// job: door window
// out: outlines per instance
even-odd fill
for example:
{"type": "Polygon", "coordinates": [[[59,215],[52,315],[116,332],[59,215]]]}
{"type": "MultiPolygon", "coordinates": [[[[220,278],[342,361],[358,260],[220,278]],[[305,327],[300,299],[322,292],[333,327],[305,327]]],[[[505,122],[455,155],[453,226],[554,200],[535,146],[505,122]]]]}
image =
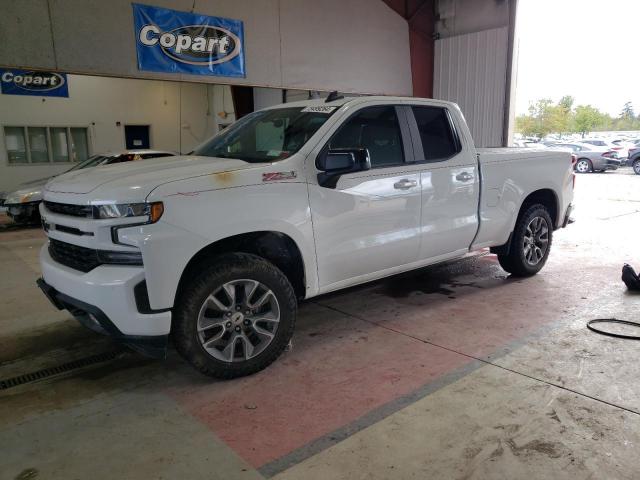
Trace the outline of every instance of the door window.
{"type": "Polygon", "coordinates": [[[345,123],[340,128],[330,141],[329,149],[353,149],[366,148],[369,152],[372,168],[404,164],[404,157],[401,132],[395,107],[391,106],[368,107],[358,112],[345,123]]]}
{"type": "Polygon", "coordinates": [[[429,161],[441,161],[450,158],[461,150],[460,143],[451,123],[449,116],[446,109],[438,107],[422,107],[414,106],[412,108],[419,132],[424,152],[424,160],[429,161]]]}

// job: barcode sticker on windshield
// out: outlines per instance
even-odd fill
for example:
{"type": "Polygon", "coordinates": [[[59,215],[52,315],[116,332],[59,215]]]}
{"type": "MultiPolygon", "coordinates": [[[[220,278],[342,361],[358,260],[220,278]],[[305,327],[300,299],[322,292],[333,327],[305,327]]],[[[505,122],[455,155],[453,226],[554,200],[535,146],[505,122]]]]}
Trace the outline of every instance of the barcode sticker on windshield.
{"type": "Polygon", "coordinates": [[[302,112],[319,113],[331,114],[334,110],[338,108],[339,107],[333,106],[309,106],[302,109],[302,112]]]}

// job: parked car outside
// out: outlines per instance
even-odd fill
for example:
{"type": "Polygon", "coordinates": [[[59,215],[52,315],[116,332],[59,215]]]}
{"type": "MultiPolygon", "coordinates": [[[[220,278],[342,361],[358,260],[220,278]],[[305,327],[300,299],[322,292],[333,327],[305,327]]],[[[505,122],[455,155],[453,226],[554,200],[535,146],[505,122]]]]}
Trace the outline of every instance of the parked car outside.
{"type": "Polygon", "coordinates": [[[520,148],[546,148],[547,146],[546,144],[539,142],[530,141],[524,140],[515,140],[513,143],[514,146],[520,148]]]}
{"type": "MultiPolygon", "coordinates": [[[[40,222],[39,207],[43,195],[42,191],[44,186],[52,177],[47,177],[23,183],[18,190],[5,194],[3,205],[7,210],[7,214],[18,224],[34,224],[40,222]]],[[[175,152],[144,149],[138,150],[128,150],[120,152],[112,152],[91,156],[86,160],[75,165],[64,173],[82,169],[105,165],[144,159],[176,156],[175,152]]]]}
{"type": "Polygon", "coordinates": [[[604,147],[599,147],[585,143],[558,143],[553,148],[569,149],[577,155],[577,160],[574,166],[575,171],[579,173],[600,172],[619,169],[621,161],[617,158],[615,152],[608,150],[604,147]]]}
{"type": "Polygon", "coordinates": [[[609,150],[614,151],[617,153],[618,158],[623,159],[628,158],[628,147],[616,143],[605,139],[583,139],[581,143],[585,143],[593,145],[599,147],[605,148],[609,150]]]}
{"type": "Polygon", "coordinates": [[[640,175],[640,146],[629,150],[629,156],[627,161],[627,165],[631,166],[633,169],[635,174],[640,175]]]}

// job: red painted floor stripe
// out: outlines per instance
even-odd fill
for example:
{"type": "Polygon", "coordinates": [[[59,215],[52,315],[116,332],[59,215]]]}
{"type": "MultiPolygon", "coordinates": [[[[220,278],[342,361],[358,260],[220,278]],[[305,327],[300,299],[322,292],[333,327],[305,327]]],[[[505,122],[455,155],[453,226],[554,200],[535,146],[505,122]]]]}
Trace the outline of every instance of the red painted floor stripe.
{"type": "Polygon", "coordinates": [[[294,350],[261,374],[235,381],[215,383],[207,386],[172,392],[172,396],[197,418],[205,424],[254,467],[259,467],[292,451],[355,420],[371,410],[391,401],[467,363],[467,358],[320,307],[309,305],[303,310],[294,343],[294,350]]]}
{"type": "Polygon", "coordinates": [[[321,303],[359,317],[347,316],[317,305],[307,304],[301,310],[294,340],[294,349],[265,371],[250,377],[229,382],[219,382],[170,392],[189,412],[205,424],[254,467],[260,467],[352,422],[374,409],[405,395],[470,362],[470,358],[412,339],[408,335],[473,356],[483,357],[545,324],[559,319],[573,306],[580,304],[579,295],[562,284],[567,278],[552,272],[525,280],[507,280],[492,255],[477,259],[462,267],[448,287],[440,289],[442,295],[429,295],[418,291],[432,280],[429,276],[404,279],[394,279],[319,299],[321,303]],[[403,282],[399,290],[391,288],[396,281],[403,282]]]}

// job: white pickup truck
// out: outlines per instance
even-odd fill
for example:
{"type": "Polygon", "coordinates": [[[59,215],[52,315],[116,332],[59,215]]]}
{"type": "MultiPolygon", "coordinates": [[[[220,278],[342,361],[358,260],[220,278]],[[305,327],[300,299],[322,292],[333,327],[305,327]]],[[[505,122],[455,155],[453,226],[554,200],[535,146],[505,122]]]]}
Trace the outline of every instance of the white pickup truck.
{"type": "Polygon", "coordinates": [[[49,181],[40,210],[49,240],[41,252],[42,275],[38,285],[59,309],[67,309],[87,327],[110,335],[150,355],[165,356],[169,334],[179,352],[202,373],[226,379],[263,370],[283,352],[293,333],[298,301],[431,264],[461,257],[471,251],[491,247],[505,270],[518,277],[536,274],[548,260],[553,230],[567,225],[573,196],[574,178],[570,153],[516,149],[477,149],[458,106],[451,103],[417,98],[361,97],[306,101],[276,106],[247,115],[188,155],[120,164],[66,174],[49,181]]]}

